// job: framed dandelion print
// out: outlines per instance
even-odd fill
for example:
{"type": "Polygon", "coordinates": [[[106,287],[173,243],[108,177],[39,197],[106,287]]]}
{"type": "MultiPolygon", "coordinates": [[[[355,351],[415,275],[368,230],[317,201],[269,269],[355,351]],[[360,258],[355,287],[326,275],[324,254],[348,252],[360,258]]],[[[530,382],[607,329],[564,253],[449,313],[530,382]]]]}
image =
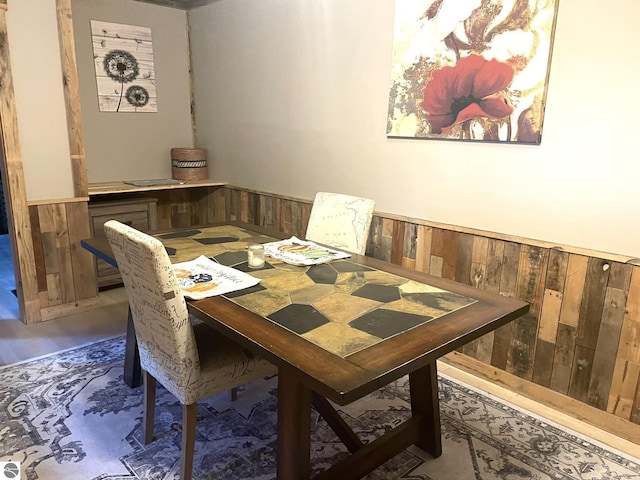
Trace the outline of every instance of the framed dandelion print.
{"type": "Polygon", "coordinates": [[[540,144],[541,140],[551,57],[559,0],[396,0],[395,7],[392,77],[387,122],[387,136],[392,137],[540,144]]]}
{"type": "Polygon", "coordinates": [[[157,103],[151,29],[147,27],[135,26],[91,20],[91,26],[94,61],[96,76],[99,110],[103,112],[157,112],[157,103]]]}

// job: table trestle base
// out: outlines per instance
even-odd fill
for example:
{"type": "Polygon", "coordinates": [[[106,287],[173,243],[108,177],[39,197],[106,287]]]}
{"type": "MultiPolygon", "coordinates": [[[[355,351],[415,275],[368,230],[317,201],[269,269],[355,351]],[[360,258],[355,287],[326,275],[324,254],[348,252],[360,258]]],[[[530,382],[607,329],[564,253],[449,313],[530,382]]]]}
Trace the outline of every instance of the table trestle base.
{"type": "Polygon", "coordinates": [[[311,403],[352,454],[349,457],[316,476],[313,480],[332,480],[338,478],[342,480],[359,479],[414,444],[435,458],[442,454],[437,375],[437,368],[434,362],[409,374],[412,414],[408,420],[365,446],[328,400],[306,387],[291,375],[281,369],[279,373],[278,388],[278,410],[288,415],[278,415],[279,423],[278,454],[278,480],[310,479],[310,443],[309,438],[311,419],[311,403]],[[297,445],[295,451],[291,450],[290,445],[297,445]]]}

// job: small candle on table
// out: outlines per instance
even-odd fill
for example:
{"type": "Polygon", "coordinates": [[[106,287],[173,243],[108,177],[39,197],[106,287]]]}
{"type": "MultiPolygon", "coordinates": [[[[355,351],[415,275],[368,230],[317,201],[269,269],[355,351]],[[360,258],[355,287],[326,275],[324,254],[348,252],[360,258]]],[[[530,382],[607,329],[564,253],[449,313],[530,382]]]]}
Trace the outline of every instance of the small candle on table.
{"type": "Polygon", "coordinates": [[[265,265],[265,260],[264,247],[259,244],[255,244],[247,246],[247,250],[248,266],[251,268],[261,268],[265,265]]]}

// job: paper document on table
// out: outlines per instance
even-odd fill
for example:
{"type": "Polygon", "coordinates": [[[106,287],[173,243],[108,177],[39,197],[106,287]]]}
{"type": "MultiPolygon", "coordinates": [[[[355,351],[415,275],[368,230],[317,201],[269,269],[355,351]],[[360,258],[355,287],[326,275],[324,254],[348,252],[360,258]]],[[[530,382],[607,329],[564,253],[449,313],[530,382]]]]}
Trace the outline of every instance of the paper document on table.
{"type": "Polygon", "coordinates": [[[253,286],[259,283],[259,279],[238,270],[217,263],[203,255],[193,260],[174,264],[174,271],[179,285],[182,291],[184,296],[196,300],[212,296],[219,295],[246,288],[253,286]]]}
{"type": "Polygon", "coordinates": [[[265,254],[289,264],[298,265],[313,265],[325,263],[338,259],[351,257],[349,253],[343,252],[319,245],[310,241],[303,241],[292,235],[290,239],[263,244],[265,252],[265,254]]]}

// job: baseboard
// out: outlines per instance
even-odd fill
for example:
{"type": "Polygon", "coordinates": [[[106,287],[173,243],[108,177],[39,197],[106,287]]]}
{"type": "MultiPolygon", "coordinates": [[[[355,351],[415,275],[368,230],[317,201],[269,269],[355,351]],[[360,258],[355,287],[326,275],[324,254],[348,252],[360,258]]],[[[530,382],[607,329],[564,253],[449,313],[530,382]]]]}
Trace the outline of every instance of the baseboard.
{"type": "Polygon", "coordinates": [[[441,371],[468,384],[481,388],[489,393],[523,408],[535,411],[542,416],[595,439],[633,456],[640,457],[640,426],[629,421],[585,404],[572,398],[536,384],[457,352],[453,352],[441,359],[441,371]]]}
{"type": "Polygon", "coordinates": [[[100,305],[98,296],[95,297],[71,303],[54,306],[41,309],[41,315],[42,321],[46,321],[69,315],[73,314],[80,313],[98,308],[100,305]]]}

